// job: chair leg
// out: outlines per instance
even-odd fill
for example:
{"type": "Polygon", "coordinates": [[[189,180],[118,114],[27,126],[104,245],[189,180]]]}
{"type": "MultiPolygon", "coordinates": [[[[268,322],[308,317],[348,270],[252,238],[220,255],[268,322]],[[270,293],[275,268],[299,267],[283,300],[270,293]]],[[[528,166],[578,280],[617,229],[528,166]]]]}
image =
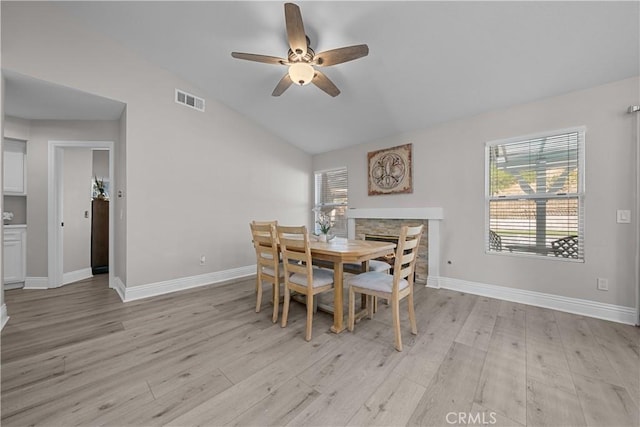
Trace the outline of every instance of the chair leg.
{"type": "Polygon", "coordinates": [[[371,295],[367,295],[366,297],[367,301],[366,306],[367,304],[367,310],[369,320],[373,319],[374,309],[374,303],[375,297],[371,295]]]}
{"type": "Polygon", "coordinates": [[[414,307],[413,295],[413,291],[411,288],[408,298],[408,304],[409,318],[411,326],[411,331],[413,335],[417,335],[417,328],[415,312],[414,307]]]}
{"type": "Polygon", "coordinates": [[[255,309],[256,313],[260,312],[261,307],[263,290],[262,287],[262,282],[259,277],[257,291],[256,310],[255,309]]]}
{"type": "Polygon", "coordinates": [[[284,294],[284,300],[282,318],[281,326],[286,328],[287,323],[289,310],[290,300],[290,292],[289,288],[288,288],[285,283],[284,294]]]}
{"type": "Polygon", "coordinates": [[[306,297],[307,312],[306,327],[306,333],[305,337],[306,341],[310,341],[312,336],[312,328],[314,299],[313,294],[307,294],[306,297]]]}
{"type": "Polygon", "coordinates": [[[392,310],[392,314],[393,324],[395,336],[395,347],[397,351],[402,352],[402,345],[400,325],[399,306],[399,300],[394,298],[391,302],[392,310]]]}
{"type": "Polygon", "coordinates": [[[355,293],[352,287],[349,287],[348,310],[348,330],[352,332],[354,330],[355,320],[355,293]]]}
{"type": "Polygon", "coordinates": [[[272,323],[276,323],[278,318],[279,300],[279,286],[280,286],[278,282],[277,282],[272,285],[273,291],[273,310],[272,323]]]}
{"type": "Polygon", "coordinates": [[[378,297],[374,296],[373,297],[373,313],[377,313],[378,309],[378,297]]]}

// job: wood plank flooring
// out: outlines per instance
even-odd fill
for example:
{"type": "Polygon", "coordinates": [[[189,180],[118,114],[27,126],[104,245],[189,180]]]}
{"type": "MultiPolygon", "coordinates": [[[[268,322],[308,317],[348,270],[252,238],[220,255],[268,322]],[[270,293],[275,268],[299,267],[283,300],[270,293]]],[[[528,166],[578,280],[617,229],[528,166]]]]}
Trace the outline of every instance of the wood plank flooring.
{"type": "Polygon", "coordinates": [[[210,286],[124,304],[107,285],[105,275],[54,290],[9,290],[5,294],[10,320],[1,334],[1,425],[88,426],[224,425],[243,426],[287,425],[296,426],[502,425],[513,426],[639,426],[640,394],[640,328],[461,293],[415,287],[418,336],[411,336],[405,301],[400,305],[404,352],[394,351],[390,308],[382,303],[374,319],[357,322],[354,333],[330,334],[331,316],[320,311],[314,317],[312,342],[304,341],[305,307],[293,303],[287,328],[272,323],[266,295],[261,313],[255,313],[255,278],[220,286],[210,286]]]}

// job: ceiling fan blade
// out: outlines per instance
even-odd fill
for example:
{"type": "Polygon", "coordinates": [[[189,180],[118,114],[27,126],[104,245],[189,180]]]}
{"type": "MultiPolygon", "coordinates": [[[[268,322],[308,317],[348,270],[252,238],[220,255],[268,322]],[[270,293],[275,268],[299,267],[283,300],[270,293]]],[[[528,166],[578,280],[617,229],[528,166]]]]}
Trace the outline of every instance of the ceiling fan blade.
{"type": "Polygon", "coordinates": [[[270,56],[255,54],[244,53],[236,52],[232,52],[231,54],[234,58],[264,63],[280,65],[284,65],[288,64],[288,60],[281,58],[270,56]]]}
{"type": "Polygon", "coordinates": [[[285,3],[284,7],[285,9],[285,19],[288,39],[291,50],[301,57],[305,56],[307,52],[307,40],[304,28],[300,9],[296,4],[290,3],[285,3]]]}
{"type": "Polygon", "coordinates": [[[284,75],[284,76],[279,82],[272,93],[272,96],[279,96],[287,89],[291,86],[293,82],[292,81],[288,73],[284,75]]]}
{"type": "Polygon", "coordinates": [[[316,70],[312,83],[325,92],[331,96],[334,97],[340,94],[340,91],[331,80],[326,77],[322,72],[316,70]]]}
{"type": "Polygon", "coordinates": [[[347,47],[339,48],[322,52],[315,55],[314,62],[319,66],[330,66],[354,60],[368,55],[369,49],[366,44],[361,44],[347,47]]]}

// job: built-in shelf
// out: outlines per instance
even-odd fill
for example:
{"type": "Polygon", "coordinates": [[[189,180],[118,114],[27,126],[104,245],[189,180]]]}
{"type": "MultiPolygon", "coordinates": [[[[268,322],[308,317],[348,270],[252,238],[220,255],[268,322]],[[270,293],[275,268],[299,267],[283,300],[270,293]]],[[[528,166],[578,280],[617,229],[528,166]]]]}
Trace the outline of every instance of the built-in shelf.
{"type": "Polygon", "coordinates": [[[24,224],[5,224],[4,227],[4,229],[26,229],[28,225],[24,224]]]}

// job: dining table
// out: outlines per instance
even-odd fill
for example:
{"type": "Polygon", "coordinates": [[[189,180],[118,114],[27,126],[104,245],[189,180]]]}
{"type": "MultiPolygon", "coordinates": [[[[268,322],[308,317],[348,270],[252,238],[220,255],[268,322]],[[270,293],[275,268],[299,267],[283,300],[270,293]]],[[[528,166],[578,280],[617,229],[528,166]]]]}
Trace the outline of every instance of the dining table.
{"type": "Polygon", "coordinates": [[[334,272],[334,290],[333,313],[334,321],[330,331],[337,333],[341,333],[346,327],[344,320],[344,292],[343,287],[344,265],[347,264],[357,263],[361,264],[361,271],[364,272],[368,271],[369,260],[385,256],[394,251],[396,244],[392,242],[387,242],[364,240],[358,240],[335,237],[327,242],[317,241],[312,239],[310,242],[310,248],[311,256],[314,262],[318,261],[330,264],[334,272]]]}

